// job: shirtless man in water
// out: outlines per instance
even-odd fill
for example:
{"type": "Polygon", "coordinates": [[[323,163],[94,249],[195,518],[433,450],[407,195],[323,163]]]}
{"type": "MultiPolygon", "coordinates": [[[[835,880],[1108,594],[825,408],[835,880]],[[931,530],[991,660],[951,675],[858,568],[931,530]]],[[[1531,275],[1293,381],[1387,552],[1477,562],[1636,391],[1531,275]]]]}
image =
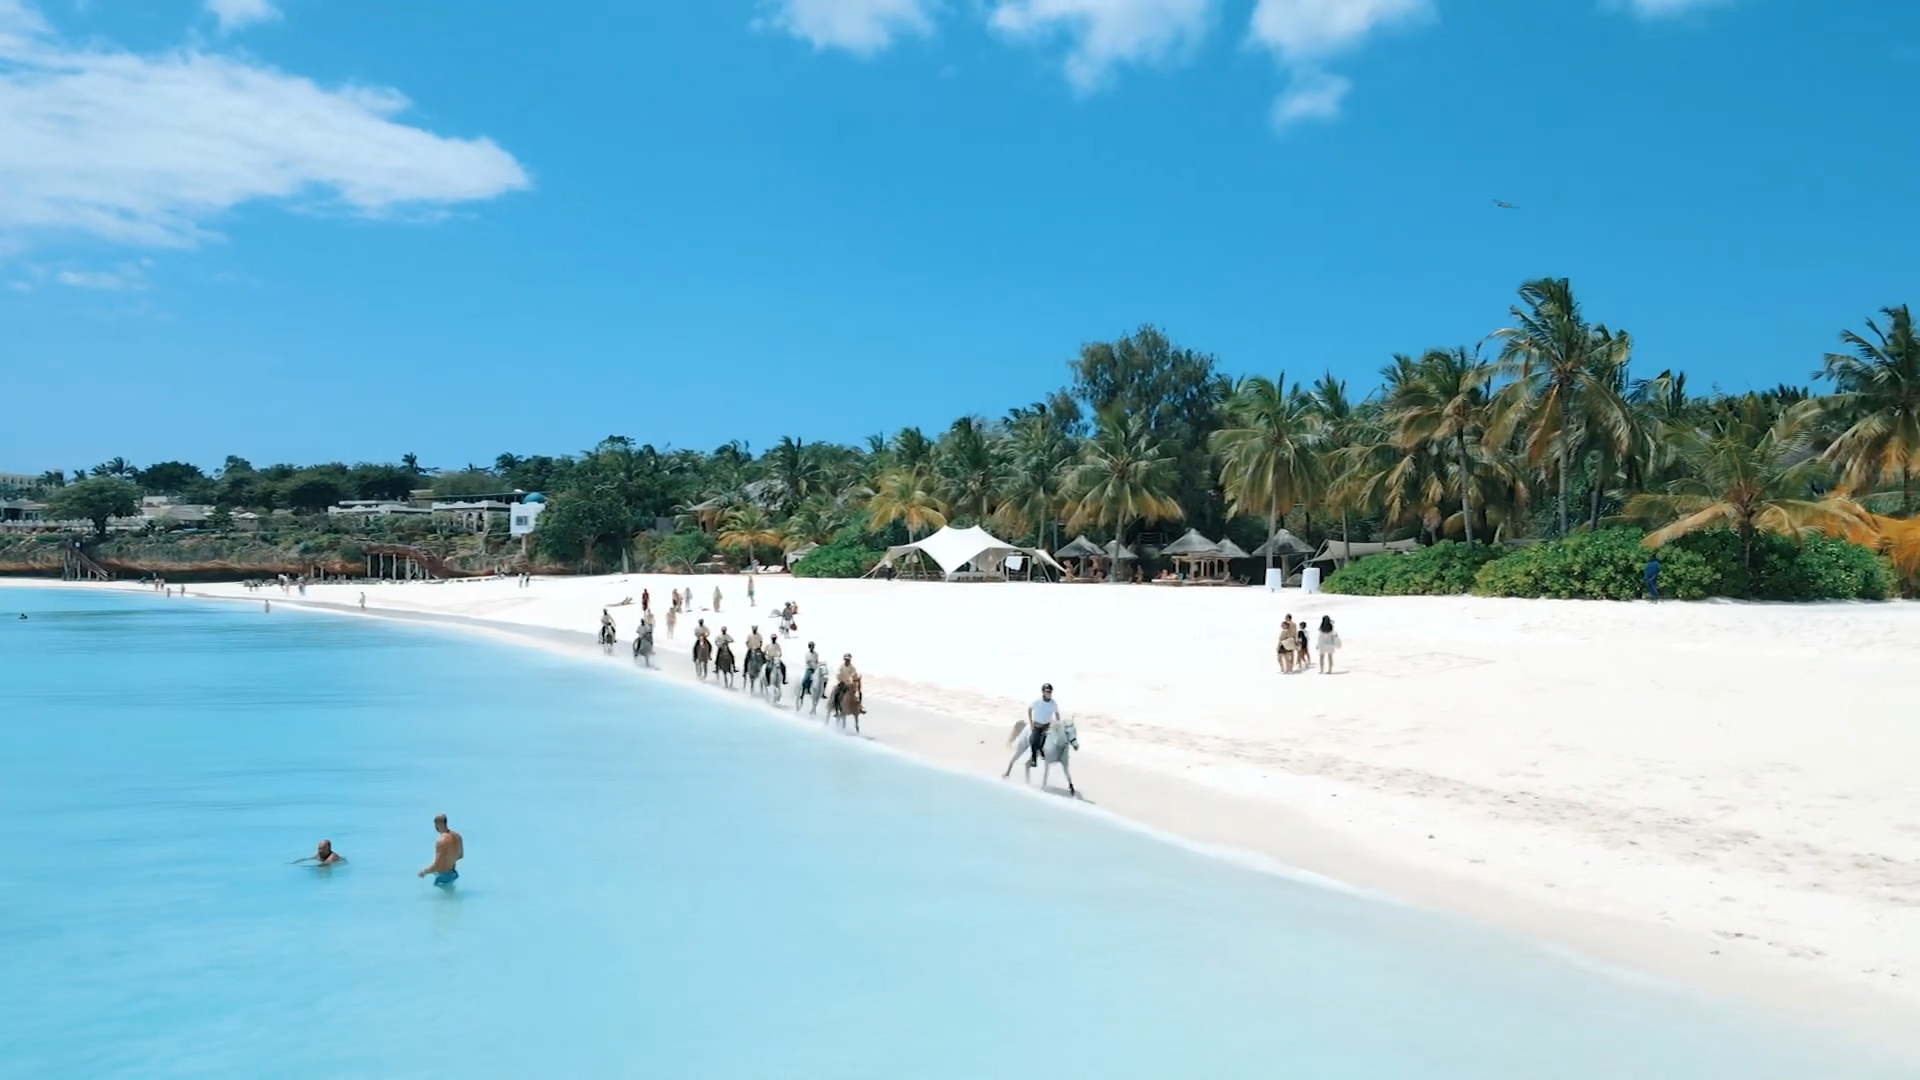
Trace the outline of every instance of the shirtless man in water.
{"type": "Polygon", "coordinates": [[[305,863],[310,862],[316,865],[324,866],[333,865],[345,862],[345,858],[332,849],[330,840],[324,839],[318,842],[315,854],[295,861],[298,863],[305,863]]]}
{"type": "Polygon", "coordinates": [[[442,887],[450,886],[458,879],[457,862],[464,857],[463,839],[460,834],[449,829],[446,815],[442,814],[434,817],[434,827],[439,835],[435,842],[433,862],[418,873],[418,878],[433,874],[433,884],[442,887]]]}

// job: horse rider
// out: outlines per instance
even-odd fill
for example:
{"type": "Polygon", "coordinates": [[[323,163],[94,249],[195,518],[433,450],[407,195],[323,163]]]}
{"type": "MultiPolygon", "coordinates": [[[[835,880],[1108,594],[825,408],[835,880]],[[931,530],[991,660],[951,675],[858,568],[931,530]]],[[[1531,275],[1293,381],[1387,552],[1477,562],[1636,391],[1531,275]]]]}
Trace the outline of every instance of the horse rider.
{"type": "Polygon", "coordinates": [[[727,627],[723,626],[720,631],[716,643],[718,647],[730,646],[734,641],[727,627]]]}
{"type": "Polygon", "coordinates": [[[711,631],[706,625],[703,619],[699,619],[696,627],[694,633],[696,640],[706,640],[711,638],[711,631]]]}
{"type": "Polygon", "coordinates": [[[600,640],[605,641],[612,640],[615,630],[615,623],[608,610],[603,608],[600,631],[600,640]]]}
{"type": "MultiPolygon", "coordinates": [[[[1051,682],[1041,685],[1041,698],[1029,705],[1028,714],[1030,730],[1030,754],[1027,769],[1037,766],[1044,749],[1047,735],[1059,712],[1058,703],[1053,697],[1053,688],[1051,682]]],[[[1006,773],[1010,774],[1010,766],[1006,773]]]]}
{"type": "Polygon", "coordinates": [[[796,695],[796,709],[800,700],[808,695],[812,688],[818,685],[818,681],[824,679],[824,665],[813,642],[809,642],[803,664],[802,681],[796,695]]]}
{"type": "Polygon", "coordinates": [[[779,665],[784,675],[783,653],[777,633],[771,636],[765,652],[769,665],[779,665]]]}
{"type": "MultiPolygon", "coordinates": [[[[857,684],[859,677],[858,673],[853,663],[851,653],[843,654],[843,662],[836,675],[836,685],[830,702],[838,703],[840,693],[844,690],[850,690],[857,684]]],[[[847,711],[846,706],[843,702],[840,706],[843,713],[847,711]]]]}
{"type": "Polygon", "coordinates": [[[745,641],[745,649],[750,651],[754,649],[763,648],[764,642],[756,624],[750,628],[750,632],[745,641]]]}

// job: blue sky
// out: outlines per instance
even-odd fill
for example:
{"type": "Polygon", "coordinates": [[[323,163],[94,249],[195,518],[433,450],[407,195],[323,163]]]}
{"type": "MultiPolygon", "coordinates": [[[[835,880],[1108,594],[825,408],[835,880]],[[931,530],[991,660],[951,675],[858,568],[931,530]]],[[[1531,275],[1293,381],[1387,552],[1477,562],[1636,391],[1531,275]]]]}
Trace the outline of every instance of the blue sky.
{"type": "Polygon", "coordinates": [[[701,449],[738,437],[761,449],[783,434],[836,440],[1030,402],[1060,384],[1079,345],[1152,321],[1236,373],[1338,374],[1368,388],[1391,352],[1474,342],[1501,325],[1522,279],[1569,275],[1594,317],[1635,334],[1639,371],[1684,366],[1696,386],[1803,382],[1838,334],[1885,305],[1920,300],[1915,259],[1920,5],[1844,0],[687,0],[546,7],[470,0],[0,0],[0,472],[71,468],[105,459],[389,460],[409,450],[440,466],[579,449],[610,433],[701,449]]]}

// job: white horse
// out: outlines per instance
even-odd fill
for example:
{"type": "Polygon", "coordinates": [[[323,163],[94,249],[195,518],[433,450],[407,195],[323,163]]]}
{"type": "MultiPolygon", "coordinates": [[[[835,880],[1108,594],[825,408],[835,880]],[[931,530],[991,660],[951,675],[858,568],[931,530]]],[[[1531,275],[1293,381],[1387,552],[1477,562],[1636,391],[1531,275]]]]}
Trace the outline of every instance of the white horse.
{"type": "Polygon", "coordinates": [[[653,667],[652,657],[654,652],[653,628],[650,624],[642,623],[638,629],[633,646],[633,656],[636,661],[644,662],[647,667],[653,667]]]}
{"type": "MultiPolygon", "coordinates": [[[[1039,755],[1043,764],[1042,789],[1047,789],[1051,768],[1057,763],[1067,778],[1069,795],[1078,798],[1078,793],[1071,776],[1069,761],[1071,751],[1078,750],[1077,729],[1072,719],[1057,721],[1049,727],[1039,755]]],[[[1030,760],[1023,767],[1023,776],[1030,781],[1031,759],[1030,739],[1021,739],[1029,726],[1027,720],[1021,719],[1014,724],[1008,739],[1008,745],[1018,745],[1003,775],[1010,775],[1012,767],[1025,754],[1030,760]]]]}
{"type": "Polygon", "coordinates": [[[797,689],[794,707],[797,712],[805,704],[809,705],[809,715],[816,715],[818,706],[824,696],[827,674],[823,666],[816,665],[805,669],[802,682],[797,689]]]}
{"type": "Polygon", "coordinates": [[[766,695],[771,702],[777,705],[781,703],[786,682],[786,667],[783,660],[769,657],[767,661],[767,668],[763,678],[766,695]]]}

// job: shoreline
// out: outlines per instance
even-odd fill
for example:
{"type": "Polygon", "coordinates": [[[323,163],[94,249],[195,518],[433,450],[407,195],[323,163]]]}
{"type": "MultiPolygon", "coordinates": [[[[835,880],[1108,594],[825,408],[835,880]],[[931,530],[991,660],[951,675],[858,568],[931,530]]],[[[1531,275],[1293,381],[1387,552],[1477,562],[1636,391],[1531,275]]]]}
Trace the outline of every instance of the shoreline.
{"type": "MultiPolygon", "coordinates": [[[[1370,827],[1406,810],[1392,797],[1294,763],[1239,761],[1197,741],[1180,758],[1132,737],[1123,719],[1075,707],[1070,698],[1066,710],[1079,719],[1084,750],[1075,757],[1075,781],[1087,796],[1084,808],[1123,825],[1270,873],[1449,914],[1527,941],[1576,963],[1697,996],[1748,1006],[1811,1029],[1845,1036],[1920,1058],[1920,1010],[1910,995],[1839,978],[1732,937],[1708,936],[1683,921],[1632,917],[1572,892],[1549,894],[1440,865],[1401,834],[1370,827]],[[1344,826],[1312,808],[1342,800],[1359,815],[1344,826]]],[[[509,582],[310,586],[309,596],[246,593],[240,586],[193,586],[192,598],[247,602],[266,599],[321,613],[358,617],[355,594],[365,590],[373,606],[364,615],[439,627],[598,660],[590,631],[565,625],[590,626],[607,594],[691,583],[698,601],[717,579],[638,574],[587,579],[540,579],[532,590],[514,590],[509,582]]],[[[872,712],[862,720],[871,746],[944,771],[998,782],[1009,753],[1003,742],[1016,710],[966,685],[881,676],[864,661],[872,712]]],[[[755,707],[772,707],[696,681],[682,652],[691,635],[667,640],[662,615],[655,674],[755,707]]],[[[858,660],[878,643],[853,639],[828,623],[821,652],[854,651],[858,660]]],[[[778,575],[759,579],[761,598],[770,604],[802,590],[800,584],[778,575]]],[[[809,637],[821,599],[803,595],[801,638],[809,637]]],[[[0,587],[71,588],[72,583],[8,580],[0,587]]],[[[614,608],[624,640],[630,640],[634,609],[614,608]]],[[[697,613],[693,617],[746,622],[761,613],[697,613]]],[[[94,583],[83,588],[152,593],[138,584],[94,583]]],[[[744,581],[730,577],[718,581],[738,593],[744,581]]],[[[1281,603],[1305,606],[1298,594],[1281,597],[1281,603]]],[[[935,593],[893,593],[929,601],[935,593]]],[[[788,649],[790,668],[804,645],[788,649]]],[[[1416,829],[1438,828],[1428,816],[1416,829]]]]}

